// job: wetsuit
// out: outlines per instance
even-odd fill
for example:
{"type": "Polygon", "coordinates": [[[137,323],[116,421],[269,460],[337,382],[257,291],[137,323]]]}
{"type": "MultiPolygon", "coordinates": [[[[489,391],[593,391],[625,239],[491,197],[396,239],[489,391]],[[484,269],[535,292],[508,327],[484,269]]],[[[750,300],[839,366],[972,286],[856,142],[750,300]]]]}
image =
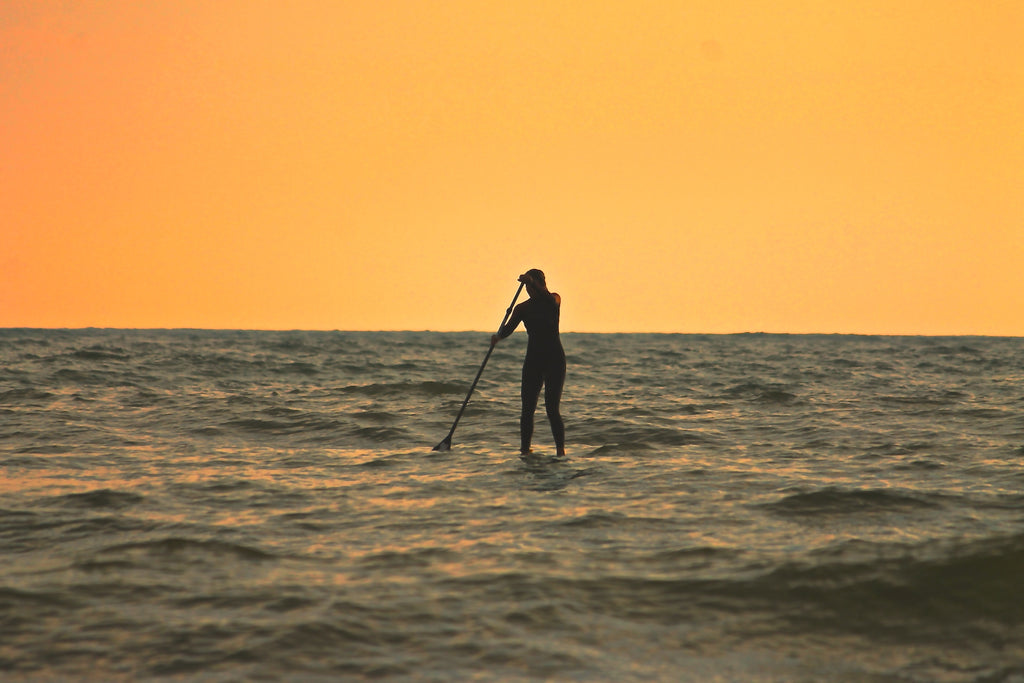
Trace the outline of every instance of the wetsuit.
{"type": "Polygon", "coordinates": [[[559,336],[559,322],[560,304],[552,294],[536,295],[516,306],[509,320],[498,333],[498,337],[505,338],[512,334],[522,321],[528,333],[528,344],[522,372],[521,451],[529,453],[533,432],[534,414],[542,385],[545,390],[545,407],[556,446],[559,450],[564,449],[564,426],[559,410],[559,406],[566,373],[566,360],[559,336]]]}

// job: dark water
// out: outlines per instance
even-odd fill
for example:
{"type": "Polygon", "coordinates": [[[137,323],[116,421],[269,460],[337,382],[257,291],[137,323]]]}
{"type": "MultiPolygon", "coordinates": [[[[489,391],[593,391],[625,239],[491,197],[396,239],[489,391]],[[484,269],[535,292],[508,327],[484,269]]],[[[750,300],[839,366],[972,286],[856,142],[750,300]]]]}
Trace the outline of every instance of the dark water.
{"type": "Polygon", "coordinates": [[[540,410],[533,457],[518,455],[518,375],[524,340],[518,334],[496,350],[447,453],[429,450],[444,437],[486,350],[487,334],[3,330],[0,337],[0,672],[2,680],[346,680],[1024,681],[1024,339],[809,336],[564,335],[570,371],[563,405],[570,457],[557,459],[540,410]]]}

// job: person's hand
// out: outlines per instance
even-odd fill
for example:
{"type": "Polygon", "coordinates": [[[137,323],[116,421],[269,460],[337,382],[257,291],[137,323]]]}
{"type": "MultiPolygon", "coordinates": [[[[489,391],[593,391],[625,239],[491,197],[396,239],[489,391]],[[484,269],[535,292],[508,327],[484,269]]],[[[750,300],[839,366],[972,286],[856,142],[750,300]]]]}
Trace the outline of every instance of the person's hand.
{"type": "Polygon", "coordinates": [[[500,340],[501,338],[496,334],[495,334],[491,336],[491,342],[490,342],[492,347],[496,345],[500,340]]]}
{"type": "Polygon", "coordinates": [[[532,277],[528,273],[524,273],[518,277],[518,281],[525,284],[533,284],[532,277]]]}

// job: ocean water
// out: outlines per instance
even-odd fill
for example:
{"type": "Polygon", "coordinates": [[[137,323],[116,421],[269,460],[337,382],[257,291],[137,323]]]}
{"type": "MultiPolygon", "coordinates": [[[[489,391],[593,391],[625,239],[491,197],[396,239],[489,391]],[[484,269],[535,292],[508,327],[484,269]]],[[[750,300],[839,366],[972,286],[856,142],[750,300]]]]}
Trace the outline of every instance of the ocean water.
{"type": "Polygon", "coordinates": [[[0,679],[7,681],[93,680],[222,681],[452,680],[667,681],[1024,681],[1024,339],[831,336],[564,334],[569,366],[563,406],[569,453],[557,459],[541,408],[531,457],[518,454],[518,378],[526,335],[518,334],[497,348],[446,453],[431,450],[446,434],[487,348],[488,333],[387,333],[227,331],[1,330],[0,335],[0,679]]]}

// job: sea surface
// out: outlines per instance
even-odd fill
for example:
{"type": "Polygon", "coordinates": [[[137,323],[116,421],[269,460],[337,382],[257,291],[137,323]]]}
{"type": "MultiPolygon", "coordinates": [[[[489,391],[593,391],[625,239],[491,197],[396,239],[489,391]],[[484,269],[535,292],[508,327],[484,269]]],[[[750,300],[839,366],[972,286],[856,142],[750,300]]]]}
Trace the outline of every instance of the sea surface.
{"type": "Polygon", "coordinates": [[[1024,338],[850,336],[563,334],[569,365],[563,405],[569,456],[557,458],[541,405],[531,456],[518,453],[518,390],[525,335],[518,333],[495,349],[447,453],[431,451],[446,435],[485,353],[490,333],[47,330],[0,330],[0,679],[7,681],[461,681],[1024,681],[1024,338]]]}

